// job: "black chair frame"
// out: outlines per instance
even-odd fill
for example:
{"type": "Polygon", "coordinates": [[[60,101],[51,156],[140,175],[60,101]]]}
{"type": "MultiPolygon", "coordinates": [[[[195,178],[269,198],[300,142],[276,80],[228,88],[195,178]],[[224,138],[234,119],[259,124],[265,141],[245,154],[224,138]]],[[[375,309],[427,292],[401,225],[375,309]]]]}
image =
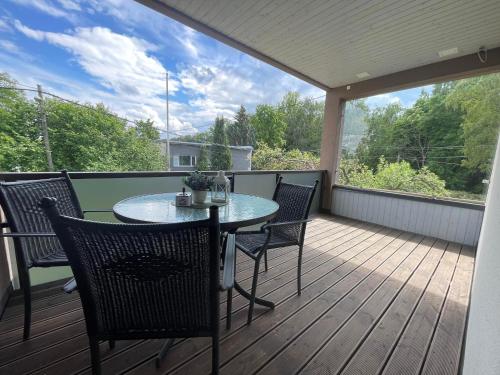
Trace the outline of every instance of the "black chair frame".
{"type": "Polygon", "coordinates": [[[307,224],[310,220],[308,219],[309,213],[316,189],[319,182],[317,179],[313,186],[287,184],[282,182],[282,175],[278,179],[275,191],[273,195],[273,200],[277,200],[281,188],[285,185],[301,188],[309,189],[309,193],[305,207],[298,220],[276,221],[272,220],[265,224],[257,231],[248,231],[236,232],[244,235],[253,234],[261,235],[266,234],[265,240],[260,243],[256,252],[249,251],[245,251],[245,247],[238,243],[238,236],[236,240],[236,247],[249,257],[255,261],[251,290],[250,294],[235,282],[236,290],[249,300],[249,309],[248,313],[247,324],[251,324],[255,303],[274,309],[274,303],[260,298],[256,297],[259,270],[262,258],[264,258],[265,271],[268,272],[268,266],[267,253],[269,249],[292,246],[298,246],[297,288],[298,295],[301,295],[301,280],[302,258],[305,233],[307,224]],[[273,243],[273,234],[277,229],[300,225],[299,234],[297,238],[273,243]]]}
{"type": "MultiPolygon", "coordinates": [[[[199,337],[212,337],[212,373],[217,375],[219,364],[219,332],[220,318],[219,293],[221,289],[232,288],[231,276],[234,280],[234,254],[226,254],[227,263],[224,268],[223,286],[220,285],[220,226],[217,206],[210,207],[210,217],[206,220],[174,224],[120,224],[96,222],[63,216],[58,213],[55,198],[44,198],[41,204],[51,221],[54,229],[67,255],[77,283],[83,308],[89,339],[93,374],[101,374],[99,340],[108,340],[113,348],[115,340],[150,339],[167,339],[156,358],[157,368],[176,338],[199,337]],[[188,328],[176,326],[159,329],[156,325],[149,326],[151,318],[144,318],[134,315],[131,329],[126,329],[122,326],[131,320],[130,316],[122,319],[122,312],[111,313],[106,302],[113,285],[109,278],[103,279],[105,284],[107,279],[110,287],[101,287],[100,292],[92,288],[98,274],[89,271],[93,268],[86,263],[93,257],[82,256],[82,249],[95,248],[95,253],[102,254],[102,258],[119,256],[120,252],[107,251],[109,246],[119,248],[122,253],[126,249],[127,254],[139,254],[141,258],[147,255],[162,254],[165,244],[177,237],[168,237],[170,233],[202,228],[208,231],[208,243],[204,244],[208,249],[209,275],[208,281],[209,307],[202,310],[205,318],[201,318],[197,315],[197,321],[205,321],[205,327],[194,324],[188,328]],[[103,324],[103,318],[110,314],[115,317],[110,322],[117,322],[118,328],[113,323],[103,324]],[[144,239],[142,247],[137,244],[140,239],[144,239]],[[127,242],[128,235],[135,240],[127,242]],[[82,237],[88,238],[89,233],[93,238],[82,240],[82,237]],[[82,230],[80,235],[74,234],[82,230]],[[83,246],[80,241],[85,241],[83,246]]],[[[130,268],[150,275],[151,262],[141,264],[145,267],[142,272],[140,259],[127,268],[119,277],[127,279],[135,289],[142,281],[141,276],[136,280],[130,281],[130,268]]],[[[146,310],[149,317],[154,316],[163,321],[162,314],[158,311],[173,311],[165,309],[166,300],[159,298],[154,294],[156,298],[146,310]]],[[[155,289],[159,284],[166,294],[170,289],[164,286],[171,282],[165,280],[165,273],[161,270],[158,275],[148,276],[148,282],[155,282],[155,289]]],[[[168,299],[170,308],[188,308],[183,304],[184,298],[174,305],[171,301],[176,297],[168,299]]],[[[182,237],[182,246],[196,246],[193,242],[182,237]]],[[[169,258],[163,264],[173,268],[178,264],[169,258]]],[[[117,263],[124,265],[125,260],[118,258],[117,263]]],[[[119,299],[121,295],[113,295],[113,299],[119,299]]],[[[106,272],[116,272],[116,267],[106,272]]],[[[135,306],[138,301],[132,298],[135,306]]],[[[205,290],[197,284],[196,288],[205,290]]]]}
{"type": "MultiPolygon", "coordinates": [[[[26,226],[37,227],[41,226],[51,229],[47,218],[43,216],[43,212],[38,218],[36,223],[22,223],[17,211],[19,209],[17,204],[12,201],[11,197],[17,194],[8,190],[13,190],[33,187],[52,184],[61,183],[61,187],[68,190],[64,191],[70,198],[68,202],[75,217],[83,218],[86,213],[94,213],[111,212],[111,210],[82,210],[80,204],[68,173],[63,169],[60,177],[48,179],[10,182],[0,182],[0,203],[6,218],[6,222],[0,223],[0,229],[9,229],[10,233],[5,233],[0,230],[0,238],[5,237],[13,240],[20,285],[24,299],[24,319],[23,340],[28,339],[30,335],[32,306],[31,301],[31,282],[29,273],[29,269],[33,267],[42,267],[65,266],[70,265],[65,257],[61,257],[48,262],[41,263],[33,262],[33,259],[27,259],[26,254],[30,252],[28,245],[24,243],[23,239],[39,239],[40,242],[31,242],[30,246],[35,246],[45,240],[55,239],[56,235],[52,230],[36,231],[28,231],[21,229],[26,226]]],[[[27,193],[23,198],[32,201],[33,209],[38,205],[39,200],[27,193]]],[[[70,280],[63,288],[66,292],[71,292],[75,286],[74,281],[70,280]]],[[[50,187],[45,193],[57,197],[58,193],[50,194],[50,187]]],[[[22,199],[22,192],[15,199],[22,199]]]]}

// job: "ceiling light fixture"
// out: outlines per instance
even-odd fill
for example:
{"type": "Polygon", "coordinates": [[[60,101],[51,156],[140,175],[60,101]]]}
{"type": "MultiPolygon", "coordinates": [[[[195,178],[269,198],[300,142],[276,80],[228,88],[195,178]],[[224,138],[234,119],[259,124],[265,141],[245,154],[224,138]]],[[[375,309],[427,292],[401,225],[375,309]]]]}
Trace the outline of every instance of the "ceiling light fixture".
{"type": "Polygon", "coordinates": [[[444,57],[457,54],[458,52],[458,48],[456,47],[454,47],[449,49],[438,51],[438,54],[440,58],[444,57]]]}
{"type": "Polygon", "coordinates": [[[367,72],[360,72],[362,73],[357,73],[356,76],[360,79],[366,78],[370,76],[371,75],[367,72]]]}

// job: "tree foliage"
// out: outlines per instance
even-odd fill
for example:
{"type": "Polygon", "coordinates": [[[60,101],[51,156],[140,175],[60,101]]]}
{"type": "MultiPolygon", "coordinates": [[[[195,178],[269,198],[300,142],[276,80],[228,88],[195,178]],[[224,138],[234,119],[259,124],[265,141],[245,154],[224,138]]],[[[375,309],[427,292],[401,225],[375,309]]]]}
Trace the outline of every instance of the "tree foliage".
{"type": "Polygon", "coordinates": [[[319,169],[319,157],[309,152],[303,152],[299,150],[287,150],[276,148],[272,148],[265,144],[259,144],[252,157],[252,169],[257,170],[296,170],[319,169]]]}
{"type": "Polygon", "coordinates": [[[231,154],[230,150],[228,146],[228,141],[225,128],[225,119],[222,117],[217,117],[213,129],[213,145],[211,146],[211,150],[210,165],[212,169],[217,170],[230,170],[232,162],[231,161],[231,154]]]}
{"type": "Polygon", "coordinates": [[[210,155],[208,147],[204,145],[200,148],[200,152],[197,161],[196,166],[197,170],[202,171],[206,171],[211,170],[210,165],[210,155]]]}
{"type": "Polygon", "coordinates": [[[461,125],[463,129],[465,166],[471,169],[477,168],[484,173],[489,173],[491,169],[492,160],[498,135],[498,131],[500,126],[500,74],[492,74],[459,81],[446,99],[446,104],[453,109],[463,112],[461,125]]]}
{"type": "Polygon", "coordinates": [[[370,168],[376,169],[380,155],[390,162],[406,161],[416,170],[426,167],[445,181],[447,189],[468,191],[474,193],[481,193],[484,187],[481,181],[489,175],[500,122],[500,74],[494,74],[458,81],[435,85],[431,93],[423,92],[415,103],[411,107],[404,109],[398,103],[370,110],[366,117],[367,131],[356,151],[356,157],[370,168]]]}
{"type": "Polygon", "coordinates": [[[298,149],[301,150],[318,150],[320,145],[323,123],[324,103],[315,101],[311,98],[301,98],[298,92],[288,92],[277,106],[278,111],[283,114],[283,118],[286,124],[286,128],[284,136],[284,144],[288,150],[298,149]]]}
{"type": "MultiPolygon", "coordinates": [[[[139,121],[132,126],[117,117],[102,104],[84,106],[52,99],[47,99],[44,104],[54,168],[82,171],[122,171],[145,170],[164,170],[165,161],[157,144],[159,134],[151,120],[139,121]]],[[[39,123],[39,115],[36,102],[28,99],[16,90],[11,90],[16,84],[5,74],[0,76],[0,86],[10,89],[0,89],[0,170],[47,171],[47,163],[39,123]]]]}
{"type": "Polygon", "coordinates": [[[340,184],[369,188],[391,190],[395,190],[407,192],[418,193],[434,196],[442,196],[446,195],[445,182],[432,172],[426,166],[418,170],[412,168],[409,162],[405,161],[390,163],[383,158],[380,158],[375,173],[365,165],[354,159],[345,159],[341,161],[339,169],[339,180],[340,184]]]}
{"type": "Polygon", "coordinates": [[[258,105],[254,114],[251,119],[252,126],[255,132],[256,140],[258,144],[265,144],[272,148],[281,148],[285,146],[286,141],[284,137],[287,125],[283,113],[271,105],[264,104],[262,105],[258,105]]]}
{"type": "Polygon", "coordinates": [[[23,94],[18,91],[14,90],[15,82],[5,74],[0,74],[0,169],[5,171],[24,170],[46,170],[47,166],[40,129],[38,125],[38,115],[35,103],[28,100],[23,94]]]}
{"type": "Polygon", "coordinates": [[[244,106],[241,104],[240,108],[236,114],[233,122],[229,122],[226,129],[227,133],[228,141],[230,145],[243,146],[251,146],[255,145],[255,138],[254,131],[250,123],[250,117],[247,112],[244,106]]]}

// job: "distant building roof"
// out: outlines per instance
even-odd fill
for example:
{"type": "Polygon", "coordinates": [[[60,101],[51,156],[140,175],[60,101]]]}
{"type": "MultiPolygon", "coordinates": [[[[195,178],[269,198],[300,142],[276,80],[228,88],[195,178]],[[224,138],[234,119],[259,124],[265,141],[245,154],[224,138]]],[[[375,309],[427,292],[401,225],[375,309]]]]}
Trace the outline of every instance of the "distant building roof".
{"type": "MultiPolygon", "coordinates": [[[[201,147],[202,146],[210,146],[215,144],[208,143],[208,144],[196,142],[188,142],[182,141],[170,140],[170,144],[188,145],[201,147]]],[[[227,147],[231,148],[229,149],[244,150],[253,150],[253,146],[233,146],[231,145],[227,147]]],[[[165,143],[166,143],[166,139],[162,139],[158,142],[165,143]]]]}

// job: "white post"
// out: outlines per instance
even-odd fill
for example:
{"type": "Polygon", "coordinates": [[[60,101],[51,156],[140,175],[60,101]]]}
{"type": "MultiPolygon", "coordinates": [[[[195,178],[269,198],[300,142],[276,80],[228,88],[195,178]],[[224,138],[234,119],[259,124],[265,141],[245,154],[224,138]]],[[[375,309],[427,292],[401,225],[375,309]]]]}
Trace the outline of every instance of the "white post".
{"type": "Polygon", "coordinates": [[[500,142],[496,150],[496,154],[490,181],[482,227],[476,255],[476,262],[471,297],[470,311],[466,336],[463,369],[463,375],[495,375],[500,374],[500,236],[500,142]]]}
{"type": "Polygon", "coordinates": [[[331,211],[331,201],[332,186],[336,183],[338,166],[341,153],[341,149],[343,118],[345,100],[336,92],[332,90],[327,92],[325,101],[324,118],[320,158],[320,168],[327,171],[327,175],[323,182],[322,209],[331,211]]]}

